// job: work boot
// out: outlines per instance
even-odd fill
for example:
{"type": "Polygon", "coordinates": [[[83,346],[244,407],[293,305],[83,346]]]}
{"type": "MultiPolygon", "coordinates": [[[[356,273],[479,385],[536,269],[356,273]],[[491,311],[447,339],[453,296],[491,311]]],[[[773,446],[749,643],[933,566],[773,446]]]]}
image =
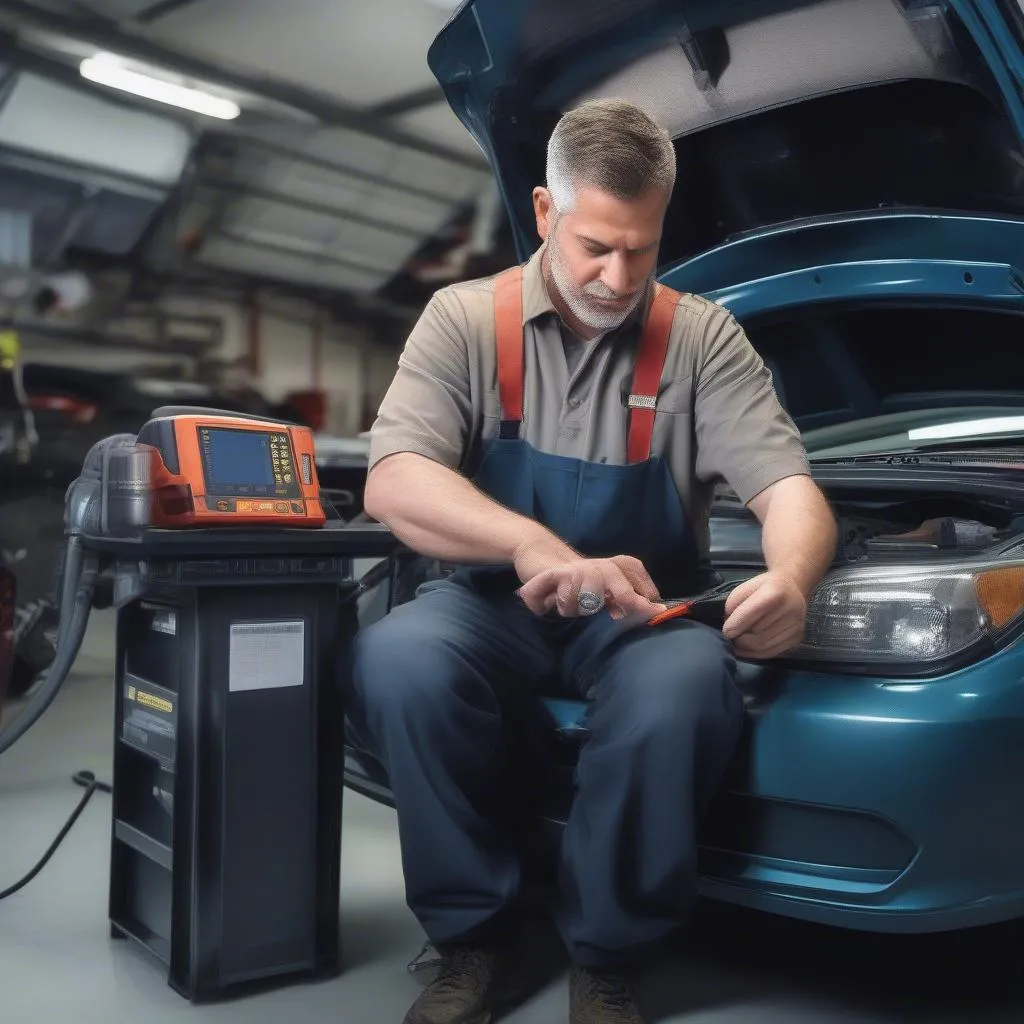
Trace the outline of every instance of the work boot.
{"type": "Polygon", "coordinates": [[[645,1024],[627,980],[621,972],[583,967],[574,964],[570,973],[570,1024],[645,1024]]]}
{"type": "Polygon", "coordinates": [[[488,943],[437,947],[442,961],[438,976],[423,992],[406,1015],[404,1024],[491,1024],[497,1013],[514,1005],[523,995],[522,986],[523,980],[515,945],[509,941],[496,941],[488,943]]]}

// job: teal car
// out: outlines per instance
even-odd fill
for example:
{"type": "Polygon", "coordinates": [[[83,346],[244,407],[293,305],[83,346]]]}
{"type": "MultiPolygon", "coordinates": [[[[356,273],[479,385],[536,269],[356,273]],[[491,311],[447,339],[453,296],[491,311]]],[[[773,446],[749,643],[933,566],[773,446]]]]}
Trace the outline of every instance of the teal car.
{"type": "MultiPolygon", "coordinates": [[[[522,260],[537,246],[529,193],[543,178],[546,140],[561,111],[588,97],[620,96],[643,105],[675,138],[680,176],[667,220],[658,275],[668,286],[708,296],[733,311],[772,370],[780,398],[799,427],[842,528],[834,565],[811,601],[806,641],[786,660],[741,666],[748,721],[739,753],[700,833],[700,887],[707,897],[831,925],[883,932],[938,932],[1024,917],[1024,641],[1024,11],[1019,0],[560,0],[473,0],[460,7],[430,49],[429,62],[452,107],[494,167],[522,260]]],[[[572,799],[573,761],[587,734],[586,705],[551,700],[551,782],[538,813],[538,838],[554,840],[572,799]]],[[[742,579],[763,569],[758,524],[723,485],[710,522],[714,568],[723,581],[742,579]]],[[[384,770],[353,741],[346,752],[346,784],[383,802],[391,800],[384,770]]]]}

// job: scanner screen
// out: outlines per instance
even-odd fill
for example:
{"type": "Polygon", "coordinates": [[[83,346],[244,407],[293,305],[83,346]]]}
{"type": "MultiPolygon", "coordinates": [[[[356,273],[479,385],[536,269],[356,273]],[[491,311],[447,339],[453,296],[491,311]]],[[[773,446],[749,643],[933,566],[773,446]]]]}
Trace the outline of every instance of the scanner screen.
{"type": "Polygon", "coordinates": [[[298,489],[288,436],[284,433],[202,427],[199,431],[200,447],[208,493],[220,495],[286,496],[297,493],[298,489]]]}

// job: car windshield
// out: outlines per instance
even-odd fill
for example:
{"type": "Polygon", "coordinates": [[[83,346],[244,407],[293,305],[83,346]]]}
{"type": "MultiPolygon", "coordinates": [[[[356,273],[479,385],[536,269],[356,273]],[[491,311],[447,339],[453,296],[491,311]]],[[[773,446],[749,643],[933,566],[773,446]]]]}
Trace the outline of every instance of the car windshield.
{"type": "MultiPolygon", "coordinates": [[[[1021,448],[1024,443],[1024,391],[1016,405],[985,408],[958,408],[954,405],[894,415],[868,418],[855,424],[803,432],[803,441],[811,459],[819,461],[895,453],[983,448],[995,445],[1021,448]]],[[[958,396],[951,394],[950,399],[953,403],[958,396]]]]}

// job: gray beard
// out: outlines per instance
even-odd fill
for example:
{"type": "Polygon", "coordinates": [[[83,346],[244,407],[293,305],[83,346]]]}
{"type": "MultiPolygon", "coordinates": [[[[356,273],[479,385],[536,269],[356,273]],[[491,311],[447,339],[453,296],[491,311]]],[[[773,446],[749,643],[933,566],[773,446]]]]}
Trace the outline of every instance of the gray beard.
{"type": "Polygon", "coordinates": [[[553,282],[560,296],[576,320],[584,326],[600,333],[605,333],[620,327],[636,309],[646,293],[646,287],[640,287],[629,306],[617,311],[603,309],[590,301],[589,297],[606,298],[616,298],[615,294],[599,281],[592,282],[580,289],[573,284],[571,276],[553,236],[548,245],[549,265],[553,282]]]}

